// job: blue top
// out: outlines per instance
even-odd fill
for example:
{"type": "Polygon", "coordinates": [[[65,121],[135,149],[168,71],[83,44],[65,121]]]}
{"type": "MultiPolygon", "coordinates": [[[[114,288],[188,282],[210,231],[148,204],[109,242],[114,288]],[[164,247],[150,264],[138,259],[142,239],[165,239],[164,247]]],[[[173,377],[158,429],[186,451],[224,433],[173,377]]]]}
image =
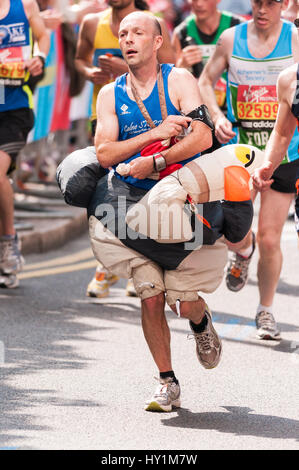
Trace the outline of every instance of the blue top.
{"type": "MultiPolygon", "coordinates": [[[[126,90],[127,73],[115,79],[115,109],[119,123],[119,135],[118,140],[121,141],[127,140],[150,130],[150,129],[139,108],[136,102],[130,99],[126,90]]],[[[156,127],[162,123],[162,118],[158,93],[157,80],[151,93],[143,102],[156,127]]],[[[168,115],[181,115],[181,112],[174,106],[169,97],[168,88],[168,76],[174,66],[171,64],[162,64],[161,68],[163,78],[166,103],[168,115]]],[[[124,177],[115,172],[116,177],[134,186],[148,190],[155,185],[157,181],[148,178],[141,180],[130,176],[124,177]]],[[[140,152],[123,161],[127,163],[136,158],[141,156],[140,152]]],[[[178,163],[183,165],[197,157],[201,154],[197,154],[192,157],[178,163]]]]}
{"type": "Polygon", "coordinates": [[[32,57],[32,46],[31,31],[28,19],[25,13],[22,0],[10,0],[10,9],[6,17],[0,20],[0,85],[4,86],[4,99],[0,103],[0,112],[16,109],[32,107],[32,93],[26,83],[29,77],[29,73],[24,70],[23,62],[32,57]]]}
{"type": "MultiPolygon", "coordinates": [[[[278,109],[278,100],[276,90],[277,80],[280,72],[295,63],[292,51],[292,38],[294,27],[292,23],[282,20],[282,25],[280,35],[273,50],[266,57],[256,58],[250,53],[248,42],[248,22],[242,23],[234,28],[235,32],[233,50],[228,69],[227,94],[227,117],[233,124],[238,122],[238,127],[232,126],[237,135],[227,144],[239,143],[253,145],[264,151],[274,127],[278,109]]],[[[298,131],[296,130],[288,148],[286,155],[282,163],[286,163],[298,159],[298,131]]]]}

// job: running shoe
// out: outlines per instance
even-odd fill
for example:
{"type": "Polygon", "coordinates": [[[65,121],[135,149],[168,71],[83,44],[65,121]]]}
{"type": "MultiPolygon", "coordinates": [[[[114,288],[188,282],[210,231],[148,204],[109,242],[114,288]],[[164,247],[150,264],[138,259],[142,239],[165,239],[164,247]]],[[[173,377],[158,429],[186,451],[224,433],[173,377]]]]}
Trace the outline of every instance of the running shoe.
{"type": "Polygon", "coordinates": [[[4,236],[0,237],[0,271],[3,274],[15,274],[19,272],[23,267],[24,263],[24,259],[21,254],[20,248],[20,242],[18,238],[17,234],[14,236],[4,236]]]}
{"type": "Polygon", "coordinates": [[[129,279],[127,283],[126,290],[126,296],[133,297],[137,297],[137,292],[136,292],[134,284],[132,279],[129,279]]]}
{"type": "Polygon", "coordinates": [[[220,361],[222,350],[222,344],[220,339],[216,331],[213,326],[212,321],[212,316],[210,310],[206,304],[205,314],[207,319],[207,324],[204,332],[198,333],[193,330],[191,322],[189,322],[192,333],[187,337],[193,336],[195,340],[196,344],[196,351],[197,357],[202,366],[207,369],[211,369],[216,367],[220,361]]]}
{"type": "Polygon", "coordinates": [[[119,279],[117,275],[103,273],[96,271],[95,275],[91,281],[88,285],[86,295],[90,297],[104,298],[109,296],[109,287],[117,282],[119,279]]]}
{"type": "Polygon", "coordinates": [[[257,338],[265,340],[281,340],[280,332],[278,328],[275,320],[273,314],[266,311],[262,311],[257,314],[255,319],[257,330],[257,338]]]}
{"type": "Polygon", "coordinates": [[[226,280],[226,284],[228,289],[235,292],[240,291],[245,285],[248,279],[248,275],[249,265],[255,250],[255,235],[256,234],[252,233],[252,251],[251,255],[247,258],[235,252],[233,259],[231,260],[227,269],[226,280]]]}
{"type": "Polygon", "coordinates": [[[160,382],[153,396],[150,401],[146,402],[145,411],[171,412],[173,407],[177,408],[181,406],[180,393],[180,387],[178,383],[174,382],[172,378],[167,378],[165,379],[155,379],[160,382]]]}
{"type": "Polygon", "coordinates": [[[16,275],[14,274],[4,274],[0,275],[0,288],[10,288],[10,289],[18,287],[19,283],[19,281],[16,275]]]}

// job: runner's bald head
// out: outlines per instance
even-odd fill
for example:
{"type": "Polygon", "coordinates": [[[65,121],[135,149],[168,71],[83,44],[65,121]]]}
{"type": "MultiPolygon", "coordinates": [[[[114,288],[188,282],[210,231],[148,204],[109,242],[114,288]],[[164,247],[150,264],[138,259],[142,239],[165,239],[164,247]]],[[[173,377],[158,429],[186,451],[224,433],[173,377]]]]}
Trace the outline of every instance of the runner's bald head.
{"type": "Polygon", "coordinates": [[[162,36],[162,31],[160,23],[157,18],[153,15],[139,11],[137,11],[129,14],[121,21],[120,28],[121,29],[123,25],[130,21],[143,22],[151,27],[153,32],[154,37],[157,36],[162,36]]]}

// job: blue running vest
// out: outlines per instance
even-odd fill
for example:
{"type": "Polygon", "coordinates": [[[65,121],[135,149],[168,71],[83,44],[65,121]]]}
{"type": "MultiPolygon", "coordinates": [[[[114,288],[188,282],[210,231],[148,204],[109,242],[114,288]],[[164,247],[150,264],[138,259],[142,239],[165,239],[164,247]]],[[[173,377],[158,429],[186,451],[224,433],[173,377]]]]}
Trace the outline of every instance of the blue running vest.
{"type": "Polygon", "coordinates": [[[33,107],[32,96],[32,92],[26,83],[29,77],[29,73],[25,70],[23,65],[24,61],[32,58],[32,35],[30,26],[21,0],[10,0],[10,9],[6,17],[0,20],[0,87],[2,87],[0,106],[0,112],[23,108],[33,107]]]}
{"type": "MultiPolygon", "coordinates": [[[[239,126],[233,128],[237,135],[229,143],[243,143],[253,145],[264,151],[274,126],[278,109],[276,86],[279,73],[287,67],[296,63],[292,54],[292,35],[293,25],[287,21],[282,21],[282,27],[280,35],[275,47],[269,55],[263,58],[256,58],[251,55],[248,46],[248,23],[243,23],[235,27],[235,33],[233,51],[229,64],[228,73],[227,91],[228,119],[233,123],[239,122],[239,126]]],[[[299,135],[297,129],[282,163],[287,163],[298,159],[298,143],[299,135]]]]}
{"type": "MultiPolygon", "coordinates": [[[[121,141],[127,140],[150,130],[150,129],[139,108],[136,102],[130,99],[126,90],[127,73],[115,79],[115,109],[119,123],[119,135],[118,140],[121,141]]],[[[155,125],[157,126],[162,123],[162,118],[158,93],[157,80],[150,95],[143,101],[155,125]]],[[[167,110],[169,115],[181,115],[180,111],[173,105],[169,97],[168,88],[168,77],[173,67],[173,64],[161,64],[167,110]]],[[[149,190],[155,185],[157,181],[148,178],[141,180],[130,176],[126,177],[120,175],[115,171],[116,177],[134,186],[144,189],[149,190]]],[[[197,154],[192,157],[179,163],[183,165],[201,155],[197,154]]],[[[123,162],[126,163],[140,156],[139,152],[123,162]]],[[[117,165],[113,166],[115,170],[117,165]]]]}

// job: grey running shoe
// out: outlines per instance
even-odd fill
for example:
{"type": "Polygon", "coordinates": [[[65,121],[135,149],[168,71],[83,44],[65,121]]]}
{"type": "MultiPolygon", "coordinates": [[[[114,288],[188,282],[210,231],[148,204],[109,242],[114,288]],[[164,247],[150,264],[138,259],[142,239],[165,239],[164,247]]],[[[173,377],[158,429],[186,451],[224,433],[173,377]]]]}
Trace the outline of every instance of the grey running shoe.
{"type": "Polygon", "coordinates": [[[222,344],[220,339],[216,331],[213,326],[211,313],[207,305],[206,306],[205,314],[207,318],[207,325],[204,331],[200,333],[194,331],[190,322],[190,327],[193,332],[190,336],[194,336],[196,343],[196,352],[199,362],[207,369],[211,369],[216,367],[220,361],[222,350],[222,344]]]}
{"type": "Polygon", "coordinates": [[[24,260],[21,254],[20,249],[20,242],[18,239],[17,235],[14,237],[9,238],[7,237],[0,237],[0,271],[2,271],[2,274],[15,274],[21,270],[24,264],[24,260]]]}
{"type": "Polygon", "coordinates": [[[157,379],[160,383],[150,401],[146,402],[145,411],[171,412],[173,407],[181,407],[180,394],[180,386],[171,379],[173,378],[168,378],[166,379],[157,379]]]}
{"type": "Polygon", "coordinates": [[[248,270],[251,259],[255,250],[255,235],[256,234],[252,233],[253,240],[252,245],[252,251],[251,255],[247,258],[235,252],[233,259],[231,260],[227,269],[226,280],[226,284],[228,289],[235,292],[240,291],[245,285],[247,281],[248,277],[248,270]]]}
{"type": "Polygon", "coordinates": [[[1,275],[0,276],[0,288],[14,288],[18,287],[19,283],[19,281],[16,275],[14,274],[3,274],[1,275]]]}
{"type": "Polygon", "coordinates": [[[257,336],[259,339],[270,340],[281,340],[280,332],[278,329],[276,322],[273,315],[266,311],[262,311],[257,314],[255,319],[257,328],[257,336]]]}

